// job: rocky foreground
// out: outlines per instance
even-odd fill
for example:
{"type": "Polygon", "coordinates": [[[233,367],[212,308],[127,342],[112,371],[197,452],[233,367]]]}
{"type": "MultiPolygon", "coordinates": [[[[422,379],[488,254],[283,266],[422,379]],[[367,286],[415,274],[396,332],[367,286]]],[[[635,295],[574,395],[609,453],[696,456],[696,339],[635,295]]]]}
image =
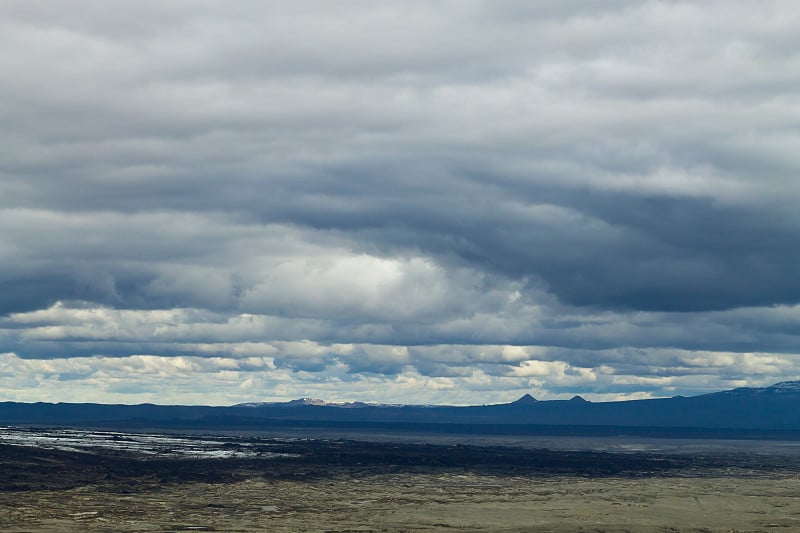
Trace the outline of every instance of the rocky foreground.
{"type": "Polygon", "coordinates": [[[9,531],[474,531],[790,531],[800,529],[800,461],[797,456],[771,456],[741,453],[680,455],[536,450],[504,447],[451,446],[323,440],[223,439],[220,448],[235,453],[237,445],[248,453],[206,457],[176,456],[169,453],[144,453],[123,448],[62,449],[0,444],[0,530],[9,531]]]}

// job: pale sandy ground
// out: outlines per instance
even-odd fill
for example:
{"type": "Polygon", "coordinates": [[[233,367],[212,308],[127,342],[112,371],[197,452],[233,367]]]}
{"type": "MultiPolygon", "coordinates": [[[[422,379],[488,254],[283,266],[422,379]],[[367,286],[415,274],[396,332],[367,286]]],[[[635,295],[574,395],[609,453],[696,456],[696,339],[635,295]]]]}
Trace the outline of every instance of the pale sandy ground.
{"type": "Polygon", "coordinates": [[[800,531],[800,478],[666,478],[623,479],[523,478],[449,474],[395,474],[361,478],[304,482],[255,479],[231,484],[187,484],[161,487],[155,490],[136,494],[114,494],[90,486],[61,492],[0,492],[0,531],[488,531],[800,531]]]}

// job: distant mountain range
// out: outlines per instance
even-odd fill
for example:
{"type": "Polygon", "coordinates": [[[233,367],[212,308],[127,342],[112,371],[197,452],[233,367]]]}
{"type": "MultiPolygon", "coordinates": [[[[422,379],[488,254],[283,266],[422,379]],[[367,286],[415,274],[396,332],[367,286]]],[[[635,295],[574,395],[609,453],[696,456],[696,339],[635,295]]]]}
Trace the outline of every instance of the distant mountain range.
{"type": "MultiPolygon", "coordinates": [[[[357,408],[375,406],[379,406],[378,404],[371,404],[357,401],[353,402],[328,402],[324,400],[307,397],[286,402],[250,402],[233,405],[233,407],[241,407],[260,408],[272,406],[325,406],[345,408],[357,408]]],[[[386,405],[380,404],[381,407],[386,405]]]]}
{"type": "Polygon", "coordinates": [[[604,435],[621,433],[660,436],[698,436],[800,438],[800,381],[792,381],[761,388],[741,388],[697,396],[611,402],[589,402],[577,395],[569,400],[538,401],[528,393],[512,403],[464,407],[442,406],[378,405],[360,402],[332,403],[309,398],[277,403],[245,403],[227,407],[196,406],[132,405],[117,405],[82,403],[0,403],[0,425],[71,425],[104,427],[195,428],[220,429],[319,428],[379,431],[420,431],[509,434],[561,434],[604,435]]]}

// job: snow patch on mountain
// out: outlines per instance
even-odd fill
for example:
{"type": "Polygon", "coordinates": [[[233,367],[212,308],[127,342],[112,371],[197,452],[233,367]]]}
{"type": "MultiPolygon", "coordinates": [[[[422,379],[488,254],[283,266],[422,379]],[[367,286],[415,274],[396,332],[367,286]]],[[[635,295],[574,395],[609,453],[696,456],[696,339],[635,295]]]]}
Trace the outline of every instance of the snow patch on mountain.
{"type": "Polygon", "coordinates": [[[787,392],[800,393],[800,381],[784,381],[775,384],[767,388],[773,390],[777,392],[787,392]]]}
{"type": "Polygon", "coordinates": [[[375,407],[380,405],[356,401],[352,402],[330,402],[320,399],[307,397],[293,400],[286,402],[250,402],[237,404],[233,407],[257,408],[267,406],[286,406],[290,407],[311,406],[336,407],[343,408],[352,408],[375,407]]]}

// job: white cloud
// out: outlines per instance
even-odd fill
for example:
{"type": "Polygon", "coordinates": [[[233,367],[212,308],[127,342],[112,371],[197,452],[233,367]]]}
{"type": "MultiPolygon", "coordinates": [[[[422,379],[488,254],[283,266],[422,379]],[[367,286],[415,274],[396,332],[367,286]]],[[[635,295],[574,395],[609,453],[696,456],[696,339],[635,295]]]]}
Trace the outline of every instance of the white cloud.
{"type": "Polygon", "coordinates": [[[91,397],[163,389],[162,378],[173,371],[187,378],[174,401],[201,398],[189,376],[207,374],[202,361],[226,361],[211,386],[256,394],[263,387],[282,397],[311,386],[329,395],[368,394],[369,387],[386,386],[400,399],[446,389],[425,398],[507,398],[530,386],[545,395],[583,387],[601,397],[669,394],[797,375],[800,229],[796,122],[800,116],[798,12],[791,0],[683,2],[612,0],[579,4],[548,2],[320,2],[118,2],[80,1],[68,10],[15,0],[0,6],[0,223],[0,350],[18,353],[19,378],[6,384],[20,398],[31,383],[56,387],[61,372],[47,371],[45,360],[97,365],[134,358],[91,397]],[[268,379],[236,365],[250,358],[271,360],[268,379]]]}

